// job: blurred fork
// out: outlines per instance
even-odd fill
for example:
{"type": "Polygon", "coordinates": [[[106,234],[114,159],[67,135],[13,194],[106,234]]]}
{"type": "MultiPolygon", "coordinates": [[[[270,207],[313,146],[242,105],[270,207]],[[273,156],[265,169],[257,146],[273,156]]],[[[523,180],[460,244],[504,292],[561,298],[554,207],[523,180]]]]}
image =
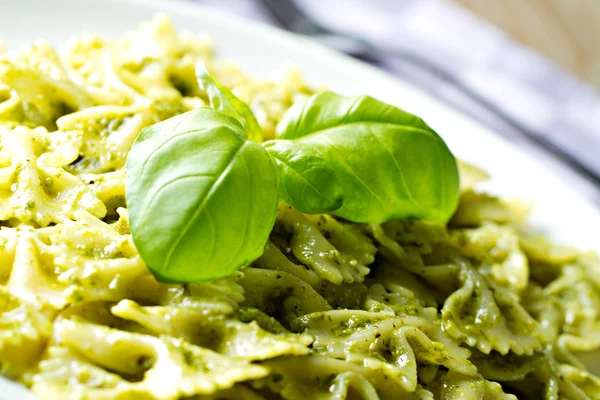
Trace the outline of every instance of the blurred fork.
{"type": "Polygon", "coordinates": [[[600,162],[592,163],[586,161],[586,157],[580,157],[575,150],[567,150],[557,144],[546,136],[527,127],[463,82],[448,71],[426,59],[416,54],[394,47],[384,46],[347,34],[334,31],[314,22],[291,0],[258,0],[281,27],[296,33],[311,37],[325,45],[354,57],[375,65],[381,65],[390,59],[401,61],[429,74],[432,78],[440,80],[449,85],[518,133],[521,137],[543,149],[595,184],[600,186],[600,162]]]}

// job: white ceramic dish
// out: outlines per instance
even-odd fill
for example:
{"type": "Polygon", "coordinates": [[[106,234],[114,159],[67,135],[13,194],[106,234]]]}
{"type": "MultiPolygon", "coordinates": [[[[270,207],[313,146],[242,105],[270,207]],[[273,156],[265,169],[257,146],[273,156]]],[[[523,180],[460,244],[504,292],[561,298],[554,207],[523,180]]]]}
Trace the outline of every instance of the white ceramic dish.
{"type": "MultiPolygon", "coordinates": [[[[249,72],[267,76],[277,70],[282,61],[290,60],[299,66],[309,83],[327,86],[343,94],[368,94],[397,105],[421,116],[438,131],[458,157],[485,168],[493,177],[489,190],[508,196],[519,197],[536,202],[536,207],[531,217],[531,223],[546,234],[559,241],[600,251],[600,211],[569,187],[568,182],[562,182],[517,148],[487,129],[409,85],[373,68],[315,44],[310,41],[277,29],[243,20],[189,3],[161,0],[2,0],[0,4],[0,39],[10,48],[43,38],[58,46],[66,42],[68,38],[85,31],[115,36],[136,28],[139,22],[150,19],[156,12],[167,12],[179,28],[209,33],[213,38],[219,57],[233,59],[249,72]]],[[[25,399],[29,396],[7,380],[0,379],[0,400],[25,399]]]]}

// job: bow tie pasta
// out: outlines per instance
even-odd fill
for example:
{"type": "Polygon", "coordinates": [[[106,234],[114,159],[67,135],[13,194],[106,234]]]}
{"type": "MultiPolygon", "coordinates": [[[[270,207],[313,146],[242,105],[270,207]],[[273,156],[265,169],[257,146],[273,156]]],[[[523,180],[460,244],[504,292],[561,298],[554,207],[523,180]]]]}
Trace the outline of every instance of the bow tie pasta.
{"type": "Polygon", "coordinates": [[[127,155],[141,128],[210,103],[196,83],[195,65],[202,60],[213,75],[251,107],[267,139],[274,137],[275,126],[292,104],[314,93],[291,68],[278,80],[251,79],[233,64],[215,59],[209,38],[176,31],[167,17],[159,16],[119,39],[108,39],[88,34],[72,40],[60,54],[44,41],[0,56],[0,373],[29,387],[41,400],[109,400],[422,399],[599,399],[600,379],[596,377],[600,344],[600,267],[595,256],[549,242],[530,231],[523,222],[529,206],[476,192],[477,183],[489,177],[474,166],[459,162],[462,195],[458,209],[449,224],[401,219],[383,224],[357,224],[329,215],[306,215],[281,202],[262,257],[236,272],[217,281],[181,285],[158,282],[145,266],[131,237],[125,193],[127,155]]]}

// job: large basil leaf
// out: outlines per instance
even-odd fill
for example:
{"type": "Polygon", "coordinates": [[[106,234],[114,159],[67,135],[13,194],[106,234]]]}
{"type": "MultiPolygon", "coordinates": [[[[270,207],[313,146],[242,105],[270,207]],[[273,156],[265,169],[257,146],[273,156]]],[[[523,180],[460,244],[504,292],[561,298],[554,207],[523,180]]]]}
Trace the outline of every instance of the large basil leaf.
{"type": "Polygon", "coordinates": [[[199,62],[196,67],[196,75],[200,89],[206,93],[210,103],[213,108],[237,119],[243,126],[248,139],[259,143],[263,141],[264,134],[254,115],[249,106],[238,98],[227,88],[220,84],[210,76],[203,62],[199,62]]]}
{"type": "Polygon", "coordinates": [[[279,169],[280,180],[279,191],[280,198],[289,204],[293,204],[296,209],[306,214],[316,214],[334,211],[340,208],[343,202],[342,186],[334,170],[327,165],[326,157],[318,153],[318,149],[309,147],[297,142],[282,140],[264,142],[264,146],[274,158],[279,169]]]}
{"type": "Polygon", "coordinates": [[[224,276],[260,257],[274,221],[277,204],[277,178],[274,165],[265,149],[259,144],[246,140],[242,126],[233,118],[209,108],[201,108],[143,129],[136,140],[128,157],[127,199],[134,242],[140,254],[150,270],[161,280],[169,282],[190,282],[211,280],[224,276]]]}
{"type": "MultiPolygon", "coordinates": [[[[277,138],[284,139],[285,145],[265,143],[271,155],[278,159],[284,156],[282,149],[295,155],[296,170],[303,164],[317,164],[313,158],[319,154],[321,164],[334,171],[341,188],[343,203],[339,209],[332,211],[337,215],[355,222],[381,223],[392,219],[411,217],[426,219],[448,220],[456,208],[458,201],[458,172],[455,159],[442,139],[419,118],[390,105],[366,96],[347,98],[328,91],[314,96],[304,104],[298,105],[289,110],[277,128],[277,138]]],[[[328,176],[316,174],[309,176],[305,174],[305,182],[292,179],[291,174],[282,173],[280,186],[296,186],[295,190],[287,189],[288,201],[294,208],[306,201],[296,193],[302,193],[306,187],[326,187],[329,181],[328,176]]],[[[312,211],[316,213],[331,211],[329,202],[323,201],[321,209],[313,203],[312,211]]]]}

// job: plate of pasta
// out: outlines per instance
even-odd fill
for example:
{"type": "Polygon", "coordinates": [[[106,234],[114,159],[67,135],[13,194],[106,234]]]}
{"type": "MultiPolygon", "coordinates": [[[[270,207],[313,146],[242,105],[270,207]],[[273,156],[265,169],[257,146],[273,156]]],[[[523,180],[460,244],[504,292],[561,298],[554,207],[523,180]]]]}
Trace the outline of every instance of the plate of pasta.
{"type": "Polygon", "coordinates": [[[36,0],[1,4],[0,115],[0,399],[78,400],[323,399],[591,399],[600,397],[600,262],[600,211],[508,142],[401,81],[294,35],[180,2],[67,0],[57,4],[36,0]]]}

